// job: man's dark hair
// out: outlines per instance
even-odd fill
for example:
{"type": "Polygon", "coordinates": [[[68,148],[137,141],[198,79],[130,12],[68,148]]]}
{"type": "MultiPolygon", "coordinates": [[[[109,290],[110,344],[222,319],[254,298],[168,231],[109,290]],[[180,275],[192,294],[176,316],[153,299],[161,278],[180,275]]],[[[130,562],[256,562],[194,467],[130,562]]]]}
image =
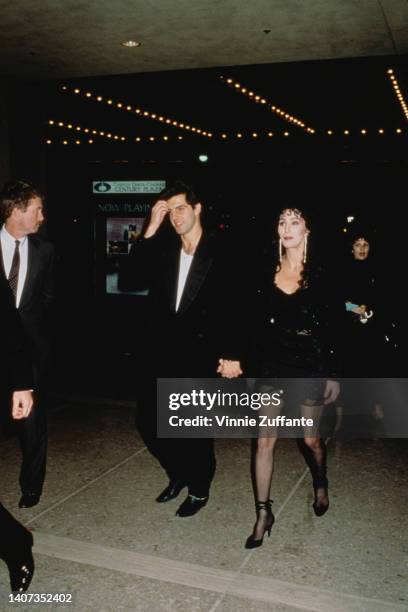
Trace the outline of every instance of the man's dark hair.
{"type": "Polygon", "coordinates": [[[29,201],[34,198],[38,197],[43,199],[43,195],[38,188],[31,183],[23,180],[14,180],[6,182],[0,194],[0,217],[7,221],[15,207],[23,211],[27,209],[29,201]]]}
{"type": "Polygon", "coordinates": [[[188,185],[182,181],[179,180],[174,183],[165,189],[159,194],[158,199],[167,200],[177,195],[185,195],[186,201],[190,205],[194,208],[200,201],[194,190],[188,185]]]}

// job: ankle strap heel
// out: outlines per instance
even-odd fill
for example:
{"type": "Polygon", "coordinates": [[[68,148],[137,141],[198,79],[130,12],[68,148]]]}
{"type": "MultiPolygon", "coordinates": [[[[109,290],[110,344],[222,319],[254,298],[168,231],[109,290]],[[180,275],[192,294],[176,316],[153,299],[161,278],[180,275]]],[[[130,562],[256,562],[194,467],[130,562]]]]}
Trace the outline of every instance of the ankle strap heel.
{"type": "Polygon", "coordinates": [[[256,548],[262,545],[265,533],[268,533],[268,537],[270,537],[271,530],[275,520],[271,507],[273,500],[269,499],[265,501],[256,500],[255,505],[257,518],[253,532],[247,539],[245,544],[245,548],[250,549],[256,548]],[[256,539],[257,531],[262,531],[263,528],[262,537],[256,539]],[[265,511],[267,515],[261,515],[260,511],[265,511]]]}

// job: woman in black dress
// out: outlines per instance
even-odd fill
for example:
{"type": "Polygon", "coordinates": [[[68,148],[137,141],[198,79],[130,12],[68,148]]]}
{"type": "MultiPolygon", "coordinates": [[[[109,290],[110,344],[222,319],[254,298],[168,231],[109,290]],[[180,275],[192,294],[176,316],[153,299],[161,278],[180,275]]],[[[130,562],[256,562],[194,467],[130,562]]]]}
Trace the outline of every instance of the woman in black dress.
{"type": "MultiPolygon", "coordinates": [[[[338,359],[334,341],[336,320],[344,307],[341,299],[337,299],[321,268],[310,266],[308,254],[309,227],[302,212],[295,208],[282,210],[278,223],[279,249],[276,255],[266,259],[266,264],[261,270],[258,288],[257,336],[258,368],[257,390],[265,393],[283,389],[283,404],[285,408],[292,406],[299,408],[301,416],[314,419],[314,427],[302,430],[304,436],[301,449],[312,475],[315,498],[313,506],[316,515],[321,516],[327,511],[329,504],[326,470],[326,449],[324,441],[318,437],[316,425],[326,404],[335,401],[339,392],[339,382],[331,377],[338,376],[338,359]]],[[[265,531],[269,536],[274,520],[270,497],[274,454],[277,438],[277,430],[270,430],[256,439],[256,448],[253,465],[256,506],[256,520],[253,531],[246,542],[246,548],[255,548],[262,544],[265,531]]],[[[271,417],[280,413],[282,406],[275,407],[271,405],[264,410],[271,417]]]]}

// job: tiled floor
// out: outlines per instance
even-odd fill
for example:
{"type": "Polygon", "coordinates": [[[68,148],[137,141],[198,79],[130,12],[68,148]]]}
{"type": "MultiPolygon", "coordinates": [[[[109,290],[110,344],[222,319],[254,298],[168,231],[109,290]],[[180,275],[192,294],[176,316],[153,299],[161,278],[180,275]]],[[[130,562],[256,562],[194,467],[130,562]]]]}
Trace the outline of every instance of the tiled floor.
{"type": "MultiPolygon", "coordinates": [[[[276,524],[261,548],[250,552],[242,547],[253,526],[253,502],[249,473],[249,443],[245,440],[218,440],[217,445],[217,471],[209,503],[197,516],[183,520],[174,515],[181,499],[158,506],[153,499],[167,482],[157,462],[146,451],[134,427],[131,405],[111,405],[107,402],[83,403],[78,402],[61,403],[51,414],[48,471],[44,494],[37,508],[17,510],[19,454],[15,439],[3,440],[1,458],[2,502],[24,523],[34,530],[36,571],[30,592],[73,592],[75,602],[69,606],[17,606],[21,610],[118,610],[194,612],[266,611],[291,612],[297,610],[386,612],[408,610],[408,530],[406,522],[408,446],[404,440],[332,442],[329,446],[330,510],[324,517],[316,518],[311,508],[312,498],[310,479],[294,440],[282,440],[279,444],[273,490],[276,524]]],[[[0,565],[1,610],[15,609],[4,600],[9,578],[5,565],[0,565]]]]}

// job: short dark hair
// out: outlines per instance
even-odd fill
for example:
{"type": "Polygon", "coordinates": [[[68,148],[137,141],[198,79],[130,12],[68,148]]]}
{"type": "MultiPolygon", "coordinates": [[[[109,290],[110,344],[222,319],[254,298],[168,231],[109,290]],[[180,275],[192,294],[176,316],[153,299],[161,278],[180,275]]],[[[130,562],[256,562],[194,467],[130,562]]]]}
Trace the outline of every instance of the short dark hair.
{"type": "Polygon", "coordinates": [[[33,184],[27,181],[21,180],[11,180],[6,183],[3,188],[0,195],[0,216],[5,220],[9,218],[14,208],[17,208],[23,211],[27,209],[28,204],[31,199],[38,197],[43,199],[44,197],[40,190],[33,184]]]}
{"type": "Polygon", "coordinates": [[[194,208],[200,201],[196,193],[193,188],[182,181],[177,179],[173,184],[166,188],[159,194],[158,199],[167,200],[177,195],[185,195],[186,201],[190,205],[194,208]]]}

